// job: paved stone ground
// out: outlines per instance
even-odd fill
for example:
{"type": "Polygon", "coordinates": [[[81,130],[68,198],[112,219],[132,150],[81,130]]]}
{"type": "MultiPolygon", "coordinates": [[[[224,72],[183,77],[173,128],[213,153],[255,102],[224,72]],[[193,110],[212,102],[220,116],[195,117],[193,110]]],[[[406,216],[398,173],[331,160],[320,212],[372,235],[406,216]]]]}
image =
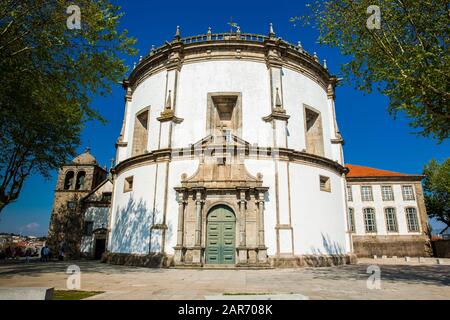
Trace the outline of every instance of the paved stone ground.
{"type": "Polygon", "coordinates": [[[197,270],[175,269],[151,269],[108,265],[90,261],[38,263],[0,264],[0,287],[38,287],[49,286],[58,289],[65,289],[68,275],[64,273],[69,264],[76,264],[81,268],[82,274],[81,282],[82,290],[106,292],[90,299],[167,299],[202,300],[205,296],[227,293],[243,293],[300,294],[315,299],[450,299],[450,265],[405,265],[383,264],[383,261],[366,259],[356,265],[325,268],[283,269],[261,270],[197,270]],[[381,290],[369,290],[366,285],[368,265],[374,262],[380,265],[381,271],[381,290]]]}

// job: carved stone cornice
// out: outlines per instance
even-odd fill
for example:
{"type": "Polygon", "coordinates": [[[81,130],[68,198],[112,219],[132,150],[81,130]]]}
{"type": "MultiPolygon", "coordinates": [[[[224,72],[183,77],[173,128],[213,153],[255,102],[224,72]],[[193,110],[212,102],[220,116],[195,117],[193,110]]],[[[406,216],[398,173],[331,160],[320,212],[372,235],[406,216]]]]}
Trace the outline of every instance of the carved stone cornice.
{"type": "Polygon", "coordinates": [[[341,136],[340,138],[336,139],[331,139],[331,143],[334,144],[340,144],[345,145],[345,143],[344,138],[343,140],[341,136]]]}
{"type": "Polygon", "coordinates": [[[335,100],[335,90],[336,86],[339,81],[338,77],[332,76],[329,78],[329,81],[327,89],[327,95],[328,99],[332,99],[335,100]]]}
{"type": "Polygon", "coordinates": [[[123,80],[122,85],[122,86],[126,92],[125,98],[125,102],[130,102],[132,101],[132,97],[133,91],[128,80],[123,80]]]}
{"type": "Polygon", "coordinates": [[[278,120],[285,121],[287,122],[290,118],[290,116],[286,114],[286,110],[281,108],[274,108],[271,114],[267,116],[262,118],[264,122],[271,122],[274,120],[278,120]]]}
{"type": "Polygon", "coordinates": [[[163,122],[167,122],[171,121],[177,124],[181,123],[185,120],[184,119],[176,117],[174,111],[171,109],[167,109],[163,111],[157,119],[158,121],[163,122]]]}
{"type": "Polygon", "coordinates": [[[391,176],[369,177],[346,177],[347,182],[352,183],[365,183],[372,182],[378,184],[385,182],[419,182],[421,181],[426,177],[422,175],[412,175],[410,176],[397,176],[399,177],[391,176]]]}
{"type": "Polygon", "coordinates": [[[167,70],[169,71],[173,70],[177,70],[180,71],[182,67],[183,63],[183,44],[180,42],[176,43],[172,43],[170,49],[168,53],[168,58],[165,65],[167,70]]]}
{"type": "Polygon", "coordinates": [[[283,65],[282,52],[285,48],[286,47],[281,44],[281,39],[273,38],[268,38],[264,43],[265,48],[266,52],[265,57],[266,55],[266,64],[268,68],[274,67],[277,68],[282,68],[283,65]]]}
{"type": "Polygon", "coordinates": [[[123,141],[123,137],[121,134],[116,141],[115,146],[116,148],[121,147],[127,147],[128,143],[123,141]]]}
{"type": "MultiPolygon", "coordinates": [[[[229,148],[234,152],[242,152],[241,156],[245,159],[275,159],[281,161],[289,161],[295,163],[300,163],[330,169],[340,174],[348,172],[348,169],[341,165],[337,162],[330,159],[300,151],[284,148],[279,148],[275,150],[272,148],[257,147],[253,148],[250,144],[233,148],[229,148]]],[[[192,146],[188,148],[165,149],[157,150],[141,155],[127,159],[117,164],[114,170],[114,174],[119,174],[124,171],[134,168],[156,163],[166,162],[189,159],[193,160],[198,159],[205,153],[210,154],[210,150],[209,146],[200,146],[192,146]]]]}

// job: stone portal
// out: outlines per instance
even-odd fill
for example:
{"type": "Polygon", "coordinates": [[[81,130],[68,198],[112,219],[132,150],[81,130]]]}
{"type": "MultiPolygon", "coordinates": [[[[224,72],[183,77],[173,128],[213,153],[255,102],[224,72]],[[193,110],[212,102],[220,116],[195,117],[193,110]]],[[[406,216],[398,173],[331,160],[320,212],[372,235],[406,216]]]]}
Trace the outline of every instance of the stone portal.
{"type": "Polygon", "coordinates": [[[256,178],[247,172],[244,163],[244,159],[250,148],[249,144],[236,136],[225,132],[224,135],[210,135],[194,145],[190,152],[201,160],[197,171],[192,177],[182,176],[181,187],[176,188],[179,204],[177,238],[174,261],[176,265],[230,264],[241,266],[255,265],[256,266],[267,265],[268,260],[264,234],[264,200],[269,188],[263,187],[263,178],[260,173],[256,178]]]}

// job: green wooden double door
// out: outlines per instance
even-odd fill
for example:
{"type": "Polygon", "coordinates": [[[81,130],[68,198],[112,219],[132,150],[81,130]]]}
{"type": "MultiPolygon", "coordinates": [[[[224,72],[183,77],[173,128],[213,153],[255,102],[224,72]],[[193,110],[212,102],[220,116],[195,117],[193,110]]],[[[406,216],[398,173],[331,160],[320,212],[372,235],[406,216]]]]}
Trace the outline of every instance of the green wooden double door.
{"type": "Polygon", "coordinates": [[[236,220],[235,216],[230,208],[224,205],[220,205],[213,208],[210,212],[207,218],[207,236],[206,259],[206,264],[235,264],[235,228],[236,220]]]}

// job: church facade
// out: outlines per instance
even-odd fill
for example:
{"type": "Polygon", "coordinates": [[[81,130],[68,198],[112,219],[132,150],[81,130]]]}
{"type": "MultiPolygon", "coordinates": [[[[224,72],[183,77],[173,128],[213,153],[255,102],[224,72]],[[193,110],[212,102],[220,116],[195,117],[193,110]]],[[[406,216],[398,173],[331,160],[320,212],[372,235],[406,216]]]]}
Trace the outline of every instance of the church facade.
{"type": "MultiPolygon", "coordinates": [[[[111,201],[108,206],[107,227],[102,228],[106,238],[104,259],[112,263],[170,266],[274,266],[287,267],[351,263],[355,261],[355,253],[369,255],[379,251],[390,255],[388,242],[406,241],[413,244],[408,254],[424,255],[427,241],[425,235],[427,223],[419,176],[387,178],[388,182],[350,175],[356,169],[345,165],[343,153],[344,142],[338,128],[335,111],[335,90],[337,79],[328,72],[325,62],[321,64],[316,54],[310,55],[299,45],[293,45],[277,37],[271,25],[268,36],[240,33],[213,34],[210,29],[205,35],[182,38],[178,29],[174,39],[141,59],[123,85],[126,91],[123,126],[117,144],[116,164],[111,171],[111,201]],[[394,181],[413,185],[414,201],[397,207],[397,217],[405,207],[416,209],[395,222],[398,229],[364,229],[356,219],[360,219],[359,211],[363,210],[363,223],[372,223],[365,209],[373,206],[378,214],[380,200],[376,197],[366,203],[350,205],[348,185],[389,184],[394,181]]],[[[85,210],[81,212],[85,223],[96,219],[85,210]]],[[[103,193],[92,187],[90,195],[103,193]]]]}

